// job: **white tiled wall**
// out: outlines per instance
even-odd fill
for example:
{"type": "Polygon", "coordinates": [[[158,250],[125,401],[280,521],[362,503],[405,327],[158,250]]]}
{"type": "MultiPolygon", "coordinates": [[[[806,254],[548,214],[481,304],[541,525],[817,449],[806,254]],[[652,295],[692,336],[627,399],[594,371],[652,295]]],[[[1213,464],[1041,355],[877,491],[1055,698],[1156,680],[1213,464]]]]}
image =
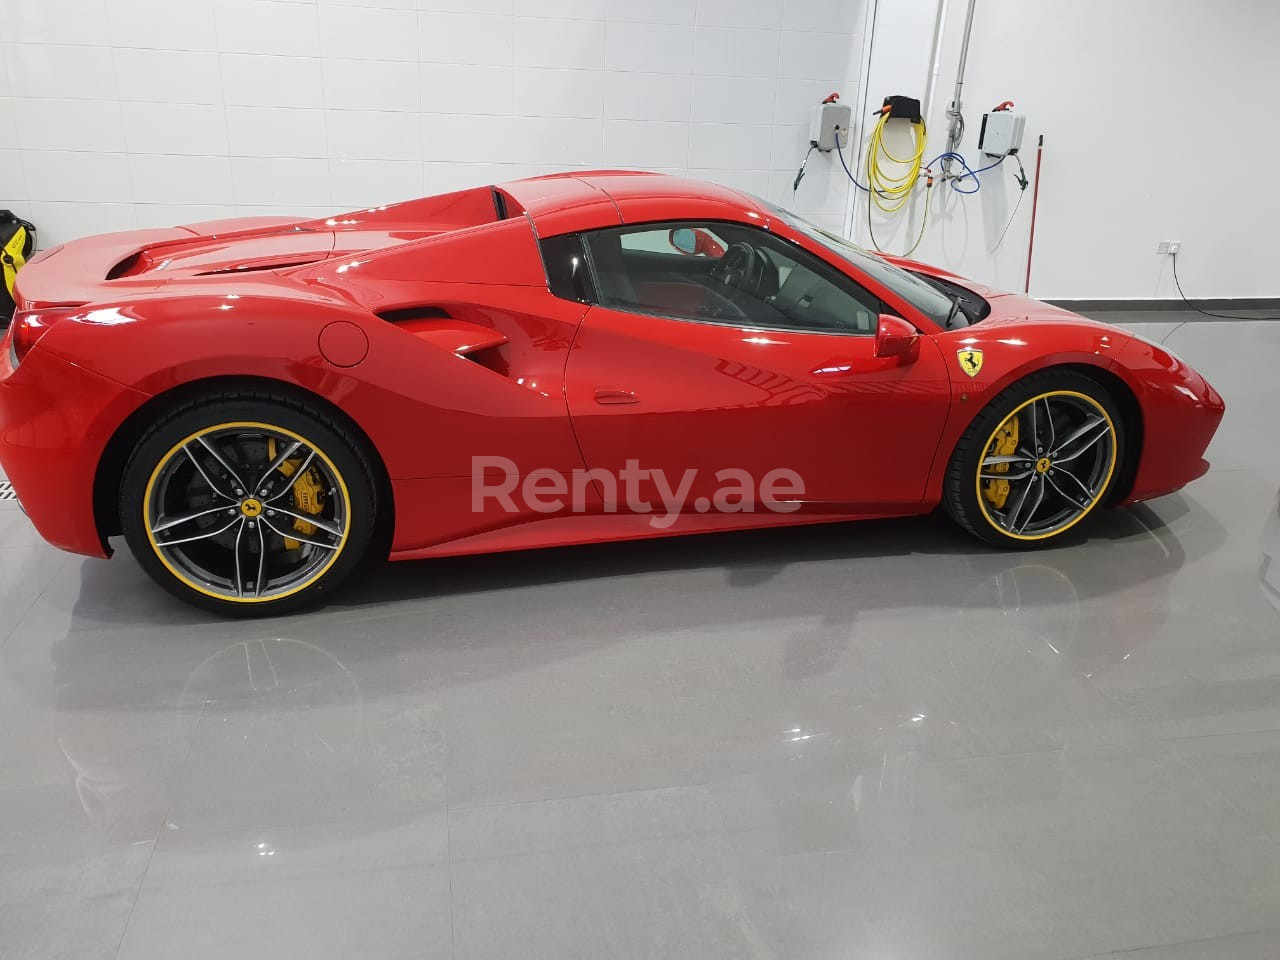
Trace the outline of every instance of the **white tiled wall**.
{"type": "Polygon", "coordinates": [[[42,247],[88,233],[260,213],[319,214],[557,170],[606,166],[656,169],[710,179],[765,195],[836,225],[842,223],[849,185],[831,157],[815,155],[797,197],[790,185],[806,146],[810,106],[835,89],[855,101],[866,0],[109,0],[26,0],[6,5],[0,20],[0,202],[38,223],[42,247]]]}

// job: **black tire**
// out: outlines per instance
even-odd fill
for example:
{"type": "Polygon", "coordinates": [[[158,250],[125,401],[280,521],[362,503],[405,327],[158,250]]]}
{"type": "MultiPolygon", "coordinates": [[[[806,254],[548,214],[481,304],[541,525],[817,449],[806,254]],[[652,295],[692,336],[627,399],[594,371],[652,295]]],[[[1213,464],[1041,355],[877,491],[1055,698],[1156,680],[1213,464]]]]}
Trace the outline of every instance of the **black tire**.
{"type": "Polygon", "coordinates": [[[944,481],[943,507],[957,524],[986,543],[1003,548],[1032,549],[1056,543],[1070,531],[1076,531],[1106,502],[1124,463],[1126,435],[1123,414],[1113,395],[1100,383],[1083,373],[1069,370],[1050,370],[1025,377],[996,396],[968,427],[953,452],[944,481]],[[1082,447],[1096,432],[1095,451],[1090,447],[1073,457],[1064,449],[1056,469],[1049,449],[1040,449],[1033,456],[1025,438],[1029,416],[1037,416],[1041,434],[1066,421],[1065,439],[1092,423],[1095,416],[1105,420],[1081,438],[1072,449],[1082,447]],[[992,472],[1003,468],[1010,473],[1028,471],[1030,479],[1004,482],[1004,501],[991,485],[992,472]],[[1017,446],[1004,458],[1029,457],[1018,462],[986,467],[988,472],[980,477],[980,463],[1009,449],[1001,441],[1017,446]],[[1087,465],[1089,471],[1077,487],[1068,485],[1068,480],[1087,465]],[[1015,418],[1021,433],[1016,444],[1006,429],[1015,418]],[[1017,499],[1024,483],[1030,490],[1021,504],[1017,499]],[[1079,410],[1080,422],[1071,422],[1071,410],[1079,410]],[[1074,501],[1063,491],[1081,491],[1074,501]],[[1018,533],[1018,522],[1025,519],[1024,532],[1018,533]],[[1064,473],[1066,460],[1071,460],[1071,472],[1064,473]],[[1055,520],[1055,503],[1063,515],[1055,520]],[[1099,459],[1081,462],[1086,455],[1099,459]],[[1036,490],[1041,491],[1041,499],[1034,499],[1036,490]]]}
{"type": "Polygon", "coordinates": [[[370,450],[340,423],[293,400],[267,392],[234,390],[193,399],[167,412],[139,440],[124,470],[119,507],[123,534],[140,565],[163,588],[188,603],[229,617],[275,616],[321,602],[341,585],[366,559],[377,526],[379,503],[370,450]],[[259,449],[276,454],[294,439],[301,444],[297,458],[270,472],[266,457],[256,462],[250,454],[259,449]],[[157,498],[168,496],[188,505],[190,520],[158,520],[167,511],[157,498]],[[230,549],[199,525],[234,524],[235,542],[230,549]],[[194,500],[182,500],[203,485],[210,517],[195,517],[194,500]],[[196,533],[208,567],[206,571],[187,556],[198,549],[178,539],[196,533]],[[230,478],[258,470],[243,482],[254,489],[239,492],[230,478]],[[280,569],[278,590],[267,573],[267,560],[280,569]],[[304,477],[314,499],[299,501],[304,477]],[[289,566],[296,566],[297,584],[288,582],[289,566]],[[258,556],[258,579],[248,579],[258,556]],[[227,584],[217,580],[213,569],[226,574],[227,584]],[[244,528],[255,528],[243,547],[244,528]],[[188,448],[195,449],[205,464],[203,468],[188,448]],[[206,439],[220,455],[207,452],[206,439]],[[179,543],[166,547],[167,538],[179,543]]]}

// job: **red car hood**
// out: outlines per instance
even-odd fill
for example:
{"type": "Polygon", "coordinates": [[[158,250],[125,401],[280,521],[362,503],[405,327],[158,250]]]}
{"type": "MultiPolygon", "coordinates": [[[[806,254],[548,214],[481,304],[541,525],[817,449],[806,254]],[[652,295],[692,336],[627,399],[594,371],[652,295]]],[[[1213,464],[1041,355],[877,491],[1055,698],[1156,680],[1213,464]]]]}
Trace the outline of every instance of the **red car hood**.
{"type": "Polygon", "coordinates": [[[882,259],[909,271],[941,278],[953,282],[970,290],[987,300],[991,307],[991,314],[981,322],[984,327],[1030,321],[1048,321],[1106,329],[1113,332],[1117,329],[1110,325],[1089,319],[1065,309],[1019,294],[994,288],[932,265],[896,256],[881,254],[882,259]]]}
{"type": "Polygon", "coordinates": [[[1115,332],[1116,328],[1111,325],[1092,320],[1075,313],[1023,295],[996,290],[968,281],[956,281],[987,299],[991,307],[991,314],[981,322],[983,326],[989,326],[1037,321],[1051,321],[1055,323],[1084,326],[1109,330],[1115,332]]]}

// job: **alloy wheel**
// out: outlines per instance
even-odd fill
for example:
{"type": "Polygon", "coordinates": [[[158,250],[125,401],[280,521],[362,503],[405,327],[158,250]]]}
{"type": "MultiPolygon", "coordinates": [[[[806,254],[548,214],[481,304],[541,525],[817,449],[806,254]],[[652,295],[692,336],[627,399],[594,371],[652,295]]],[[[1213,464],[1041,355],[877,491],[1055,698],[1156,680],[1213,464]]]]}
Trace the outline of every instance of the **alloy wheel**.
{"type": "Polygon", "coordinates": [[[173,575],[198,592],[217,599],[245,603],[267,602],[295,594],[316,582],[333,566],[346,544],[351,525],[351,496],[335,464],[320,448],[297,433],[264,423],[238,422],[212,426],[186,437],[159,460],[147,484],[143,514],[147,536],[156,554],[173,575]]]}
{"type": "Polygon", "coordinates": [[[1117,459],[1116,428],[1109,413],[1094,397],[1076,391],[1060,390],[1039,395],[1021,404],[996,429],[984,446],[976,477],[978,502],[985,518],[1004,536],[1027,540],[1044,539],[1063,532],[1089,514],[1107,490],[1117,459]]]}

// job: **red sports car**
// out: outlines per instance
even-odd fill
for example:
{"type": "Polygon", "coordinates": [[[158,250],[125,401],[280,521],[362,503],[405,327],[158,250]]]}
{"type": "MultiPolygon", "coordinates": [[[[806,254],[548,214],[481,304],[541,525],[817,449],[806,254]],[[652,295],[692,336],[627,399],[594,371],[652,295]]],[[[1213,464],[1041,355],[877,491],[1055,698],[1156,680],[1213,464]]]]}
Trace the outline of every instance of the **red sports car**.
{"type": "Polygon", "coordinates": [[[599,172],[521,180],[313,221],[256,218],[78,239],[34,257],[18,278],[18,308],[0,354],[0,461],[29,517],[52,545],[89,556],[109,556],[109,538],[123,534],[146,571],[180,598],[226,613],[281,612],[328,595],[364,560],[420,558],[775,525],[924,514],[941,505],[964,528],[994,546],[1023,547],[1054,541],[1102,506],[1160,497],[1205,473],[1204,452],[1225,411],[1221,396],[1179,357],[1139,336],[915,262],[874,255],[769,203],[722,187],[647,173],[599,172]]]}

